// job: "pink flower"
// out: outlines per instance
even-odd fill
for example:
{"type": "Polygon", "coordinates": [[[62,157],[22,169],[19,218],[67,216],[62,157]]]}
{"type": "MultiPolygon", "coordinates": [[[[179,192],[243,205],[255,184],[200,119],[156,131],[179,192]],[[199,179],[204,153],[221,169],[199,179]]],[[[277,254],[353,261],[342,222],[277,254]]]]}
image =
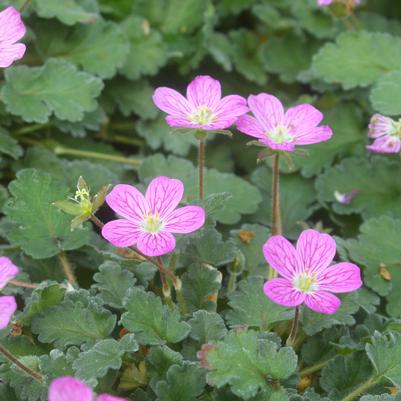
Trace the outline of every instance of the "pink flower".
{"type": "MultiPolygon", "coordinates": [[[[319,6],[323,6],[332,4],[336,0],[318,0],[318,4],[319,6]]],[[[350,4],[352,6],[356,6],[354,5],[360,4],[361,0],[347,0],[343,0],[343,2],[345,1],[346,4],[350,4]]]]}
{"type": "Polygon", "coordinates": [[[205,221],[205,214],[204,209],[198,206],[187,206],[176,209],[183,196],[184,188],[183,183],[179,180],[161,176],[151,180],[144,197],[134,186],[120,184],[115,186],[111,192],[106,196],[106,201],[111,208],[124,218],[109,222],[103,227],[102,232],[103,237],[117,247],[128,247],[136,244],[139,251],[148,256],[158,256],[171,252],[176,246],[175,238],[171,233],[190,233],[202,227],[205,221]]]}
{"type": "Polygon", "coordinates": [[[25,35],[26,29],[21,19],[20,13],[13,7],[8,7],[0,13],[0,68],[5,68],[11,65],[14,61],[22,58],[26,49],[25,45],[21,43],[15,43],[25,35]]]}
{"type": "Polygon", "coordinates": [[[347,193],[342,193],[338,191],[336,191],[334,192],[334,196],[337,201],[342,204],[350,204],[352,200],[360,191],[361,190],[355,189],[354,189],[347,193]]]}
{"type": "Polygon", "coordinates": [[[320,6],[329,5],[335,0],[318,0],[318,5],[320,6]]]}
{"type": "MultiPolygon", "coordinates": [[[[48,397],[49,401],[94,401],[95,397],[90,387],[78,380],[73,377],[66,376],[64,377],[60,377],[52,381],[49,388],[49,392],[48,397]]],[[[96,399],[98,401],[128,401],[122,398],[113,396],[106,394],[100,394],[96,399]]]]}
{"type": "Polygon", "coordinates": [[[370,121],[369,127],[368,136],[375,139],[373,143],[367,146],[368,150],[374,153],[398,153],[401,148],[401,121],[395,121],[388,117],[378,114],[374,114],[370,121]]]}
{"type": "Polygon", "coordinates": [[[248,104],[254,116],[246,115],[241,116],[236,123],[238,130],[250,136],[257,138],[260,142],[269,147],[276,150],[289,151],[293,151],[296,145],[306,145],[329,140],[332,135],[332,129],[328,126],[318,126],[323,118],[323,114],[313,106],[308,104],[303,104],[290,108],[285,113],[281,102],[276,97],[262,92],[261,94],[248,96],[248,104]]]}
{"type": "MultiPolygon", "coordinates": [[[[10,321],[12,316],[15,312],[17,307],[15,297],[11,296],[0,296],[0,330],[5,329],[8,325],[10,321]]],[[[19,272],[19,270],[12,262],[8,257],[2,256],[0,259],[0,290],[4,288],[7,285],[8,281],[15,277],[19,272]]]]}
{"type": "Polygon", "coordinates": [[[242,97],[237,95],[232,95],[221,98],[221,87],[220,82],[209,76],[197,76],[187,87],[186,98],[176,91],[166,87],[157,88],[153,96],[153,101],[158,108],[167,113],[166,122],[173,127],[179,127],[192,128],[206,130],[220,130],[230,127],[239,117],[247,112],[246,100],[242,97]]]}
{"type": "Polygon", "coordinates": [[[315,230],[309,229],[302,232],[295,247],[281,235],[273,236],[263,245],[263,252],[266,260],[282,277],[269,280],[264,285],[264,293],[274,302],[287,307],[293,307],[303,304],[316,312],[326,314],[332,314],[336,312],[342,302],[330,292],[338,293],[356,291],[362,284],[359,267],[349,262],[343,262],[330,266],[336,252],[336,243],[330,235],[320,233],[315,230]]]}

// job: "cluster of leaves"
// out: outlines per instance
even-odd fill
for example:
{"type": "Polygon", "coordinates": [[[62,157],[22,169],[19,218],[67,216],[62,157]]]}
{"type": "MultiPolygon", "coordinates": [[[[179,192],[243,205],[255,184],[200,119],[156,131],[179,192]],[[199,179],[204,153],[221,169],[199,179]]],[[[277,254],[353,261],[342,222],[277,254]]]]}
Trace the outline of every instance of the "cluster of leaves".
{"type": "MultiPolygon", "coordinates": [[[[22,62],[0,73],[0,159],[1,251],[22,268],[18,280],[38,284],[34,290],[9,285],[3,292],[17,295],[19,309],[10,328],[0,332],[0,343],[43,378],[39,382],[0,357],[0,400],[31,401],[46,400],[48,384],[57,376],[75,375],[97,390],[140,401],[250,400],[295,401],[340,400],[370,391],[361,401],[390,401],[400,399],[394,394],[401,385],[401,298],[401,227],[401,164],[396,156],[370,156],[365,152],[367,124],[374,111],[393,116],[401,114],[401,6],[392,0],[364,0],[351,16],[336,17],[334,8],[318,8],[316,0],[31,0],[24,9],[23,18],[29,29],[25,39],[28,50],[22,62]],[[269,161],[256,165],[258,149],[246,148],[247,138],[235,131],[232,139],[218,135],[208,139],[205,179],[207,222],[202,230],[179,239],[176,253],[163,259],[181,278],[186,311],[164,304],[155,267],[148,262],[117,251],[103,240],[89,221],[71,231],[71,216],[55,208],[54,203],[74,196],[77,180],[82,175],[93,194],[119,182],[143,185],[159,174],[179,178],[185,183],[185,201],[197,201],[196,140],[191,135],[172,133],[151,100],[154,88],[161,85],[182,90],[196,74],[209,74],[221,80],[225,94],[273,93],[290,105],[310,101],[325,113],[325,123],[333,127],[334,137],[328,142],[309,147],[307,156],[295,155],[293,170],[282,164],[281,201],[284,234],[294,240],[303,227],[316,225],[337,235],[340,258],[354,261],[363,268],[365,289],[343,297],[341,309],[333,316],[320,315],[304,310],[301,314],[301,330],[294,348],[282,346],[289,331],[293,311],[274,304],[260,291],[268,273],[260,248],[270,234],[271,171],[269,161]],[[79,286],[66,286],[63,270],[67,262],[72,266],[79,286]],[[334,192],[346,193],[356,189],[360,192],[348,205],[338,203],[334,192]]],[[[104,222],[114,217],[105,204],[97,213],[104,222]]],[[[0,0],[0,10],[8,5],[24,6],[25,0],[0,0]]]]}

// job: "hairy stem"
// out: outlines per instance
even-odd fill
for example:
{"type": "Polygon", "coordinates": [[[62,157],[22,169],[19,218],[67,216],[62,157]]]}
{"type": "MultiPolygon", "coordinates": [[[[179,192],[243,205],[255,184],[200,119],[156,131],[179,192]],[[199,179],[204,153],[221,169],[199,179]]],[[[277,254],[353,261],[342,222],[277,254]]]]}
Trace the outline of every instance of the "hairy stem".
{"type": "Polygon", "coordinates": [[[327,365],[328,362],[334,358],[332,357],[333,358],[326,359],[315,364],[305,368],[300,371],[300,376],[306,376],[314,373],[320,370],[327,365]]]}
{"type": "Polygon", "coordinates": [[[43,378],[41,374],[32,370],[17,359],[15,356],[2,346],[0,344],[0,353],[5,357],[11,362],[34,379],[36,381],[40,383],[44,382],[43,381],[43,378]]]}
{"type": "Polygon", "coordinates": [[[375,375],[371,377],[365,382],[360,385],[345,397],[340,401],[351,401],[353,400],[364,393],[379,382],[381,378],[376,375],[375,375]]]}
{"type": "Polygon", "coordinates": [[[295,313],[294,318],[292,322],[292,325],[290,333],[288,339],[287,337],[286,345],[288,346],[292,346],[294,345],[298,330],[299,324],[299,314],[300,308],[298,305],[295,309],[295,313]]]}
{"type": "Polygon", "coordinates": [[[111,161],[117,162],[125,164],[140,165],[142,162],[142,160],[127,158],[122,156],[112,155],[104,153],[97,152],[91,151],[87,151],[59,146],[54,147],[54,153],[58,155],[66,155],[79,156],[88,158],[92,158],[111,161]]]}
{"type": "Polygon", "coordinates": [[[182,283],[180,279],[178,277],[175,283],[174,282],[174,287],[176,295],[177,300],[181,314],[183,317],[187,317],[188,315],[188,311],[186,303],[182,293],[182,283]]]}
{"type": "MultiPolygon", "coordinates": [[[[282,225],[280,205],[280,200],[279,177],[279,154],[276,153],[274,156],[273,170],[272,189],[272,218],[271,235],[282,235],[282,225]]],[[[269,266],[269,273],[268,278],[270,279],[276,277],[277,275],[276,271],[269,266]]]]}
{"type": "Polygon", "coordinates": [[[204,170],[205,150],[205,144],[204,139],[199,139],[199,159],[198,163],[199,173],[199,198],[202,199],[204,198],[204,170]]]}
{"type": "Polygon", "coordinates": [[[68,281],[71,285],[75,285],[76,283],[76,279],[71,266],[68,260],[66,253],[64,251],[57,255],[59,256],[58,257],[59,261],[63,269],[63,271],[68,281]]]}
{"type": "Polygon", "coordinates": [[[34,289],[38,287],[38,285],[37,284],[27,283],[15,280],[9,280],[8,283],[9,284],[16,286],[25,288],[34,289]]]}

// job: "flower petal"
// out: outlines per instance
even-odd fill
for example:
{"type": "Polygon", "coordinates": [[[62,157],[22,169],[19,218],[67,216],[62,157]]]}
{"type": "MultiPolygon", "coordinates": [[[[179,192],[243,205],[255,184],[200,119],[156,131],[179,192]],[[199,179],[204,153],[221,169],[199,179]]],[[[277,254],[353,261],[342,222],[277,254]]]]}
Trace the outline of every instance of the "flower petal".
{"type": "Polygon", "coordinates": [[[117,247],[128,247],[133,245],[136,243],[141,232],[137,224],[127,220],[120,219],[111,221],[105,224],[102,229],[102,236],[108,241],[112,244],[117,247]]]}
{"type": "Polygon", "coordinates": [[[186,118],[190,115],[193,110],[187,99],[178,92],[172,89],[165,87],[157,88],[152,98],[156,106],[163,111],[171,115],[186,118]]]}
{"type": "Polygon", "coordinates": [[[281,305],[289,307],[294,307],[299,305],[303,303],[305,298],[305,294],[295,289],[292,283],[286,279],[280,278],[274,278],[264,283],[263,289],[266,296],[268,297],[274,302],[281,305]]]}
{"type": "Polygon", "coordinates": [[[291,243],[287,239],[280,235],[269,237],[267,242],[263,246],[263,253],[266,260],[280,275],[291,281],[295,274],[301,272],[302,265],[295,249],[291,243]]]}
{"type": "Polygon", "coordinates": [[[317,127],[310,130],[311,131],[306,131],[302,134],[298,133],[294,141],[295,145],[307,145],[326,141],[330,139],[333,135],[332,130],[329,126],[320,126],[322,127],[317,127]]]}
{"type": "Polygon", "coordinates": [[[294,143],[292,142],[285,142],[279,143],[274,141],[267,137],[264,139],[260,140],[261,143],[265,143],[266,145],[272,149],[276,150],[280,150],[288,152],[290,152],[294,151],[295,147],[294,143]]]}
{"type": "Polygon", "coordinates": [[[19,43],[15,44],[9,44],[11,45],[4,44],[0,44],[0,68],[5,68],[10,66],[13,62],[22,58],[25,53],[26,49],[26,45],[19,43]]]}
{"type": "Polygon", "coordinates": [[[177,179],[173,179],[163,176],[159,176],[150,182],[145,195],[145,198],[149,206],[149,210],[153,213],[157,212],[161,219],[168,216],[177,206],[183,197],[184,187],[183,183],[177,179]]]}
{"type": "Polygon", "coordinates": [[[222,98],[218,104],[215,113],[220,121],[220,119],[226,120],[235,119],[243,115],[249,111],[247,104],[246,99],[241,96],[237,95],[230,95],[222,98]]]}
{"type": "Polygon", "coordinates": [[[97,401],[127,401],[129,400],[125,399],[118,397],[113,396],[106,394],[102,394],[98,396],[97,401]]]}
{"type": "Polygon", "coordinates": [[[337,311],[341,304],[340,299],[334,295],[327,292],[322,291],[318,291],[312,294],[307,294],[304,302],[309,308],[318,313],[327,314],[333,314],[337,311]]]}
{"type": "Polygon", "coordinates": [[[19,269],[12,262],[8,257],[3,256],[1,257],[0,258],[0,289],[4,288],[8,282],[8,281],[12,279],[19,273],[19,269]]]}
{"type": "Polygon", "coordinates": [[[248,98],[248,104],[250,109],[262,127],[265,132],[269,131],[273,129],[284,122],[284,110],[282,105],[278,98],[271,95],[264,93],[256,95],[250,95],[248,98]]]}
{"type": "Polygon", "coordinates": [[[21,15],[17,9],[13,7],[8,7],[0,13],[0,43],[5,44],[13,44],[24,36],[26,32],[26,29],[21,19],[21,15]]]}
{"type": "Polygon", "coordinates": [[[49,401],[93,401],[93,395],[92,391],[88,386],[77,379],[73,377],[66,376],[64,377],[60,377],[52,381],[50,385],[49,390],[48,397],[49,401]]]}
{"type": "Polygon", "coordinates": [[[170,252],[175,248],[176,244],[175,238],[171,233],[167,232],[152,233],[142,232],[138,239],[137,246],[138,250],[147,256],[160,256],[166,254],[170,252]]]}
{"type": "Polygon", "coordinates": [[[204,225],[205,219],[205,212],[203,208],[198,206],[187,206],[174,210],[166,219],[166,223],[163,230],[174,233],[189,233],[197,230],[204,225]]]}
{"type": "Polygon", "coordinates": [[[289,108],[285,114],[285,125],[290,128],[296,131],[298,129],[311,129],[317,127],[323,119],[323,114],[317,109],[313,106],[309,104],[302,104],[289,108]]]}
{"type": "Polygon", "coordinates": [[[401,140],[398,138],[394,136],[390,136],[386,135],[378,138],[372,143],[372,145],[367,146],[367,148],[370,152],[375,153],[397,153],[400,151],[401,147],[401,140]]]}
{"type": "Polygon", "coordinates": [[[16,301],[14,296],[1,296],[0,299],[0,330],[1,330],[5,329],[8,325],[10,321],[12,316],[15,312],[17,308],[17,306],[16,301]]]}
{"type": "Polygon", "coordinates": [[[240,117],[239,117],[236,123],[237,129],[243,133],[250,136],[260,139],[266,139],[266,136],[264,131],[263,128],[255,117],[248,115],[244,115],[240,117]]]}
{"type": "Polygon", "coordinates": [[[142,220],[148,209],[148,206],[145,198],[140,191],[133,186],[124,184],[117,184],[112,190],[106,197],[106,202],[116,213],[125,218],[139,223],[142,220]]]}
{"type": "Polygon", "coordinates": [[[299,237],[296,245],[296,249],[304,269],[308,269],[312,272],[317,272],[329,266],[335,256],[336,250],[336,243],[330,235],[321,233],[315,230],[309,229],[303,231],[299,237]]]}
{"type": "Polygon", "coordinates": [[[342,262],[329,267],[318,274],[319,290],[334,292],[338,293],[355,291],[362,286],[361,274],[360,269],[357,265],[347,262],[342,262]]]}
{"type": "Polygon", "coordinates": [[[196,109],[201,106],[205,106],[214,112],[221,98],[221,86],[219,81],[209,76],[198,76],[187,86],[187,98],[191,105],[196,109]]]}

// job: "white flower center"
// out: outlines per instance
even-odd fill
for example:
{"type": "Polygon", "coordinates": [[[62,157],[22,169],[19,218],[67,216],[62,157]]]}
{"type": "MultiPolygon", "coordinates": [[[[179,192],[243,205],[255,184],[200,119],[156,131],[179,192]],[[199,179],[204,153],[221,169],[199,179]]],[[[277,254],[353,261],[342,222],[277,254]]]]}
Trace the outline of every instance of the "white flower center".
{"type": "Polygon", "coordinates": [[[192,114],[188,117],[189,121],[201,125],[207,125],[217,121],[217,118],[212,110],[205,106],[200,106],[197,111],[192,114]]]}
{"type": "Polygon", "coordinates": [[[295,288],[304,293],[312,293],[316,291],[318,287],[317,274],[315,273],[310,273],[308,269],[294,277],[293,282],[295,288]]]}
{"type": "Polygon", "coordinates": [[[267,132],[266,135],[268,137],[277,143],[288,143],[293,141],[294,137],[294,136],[290,134],[288,129],[286,126],[280,124],[280,125],[276,126],[273,130],[267,132]]]}
{"type": "Polygon", "coordinates": [[[147,213],[144,217],[143,223],[142,224],[142,228],[146,231],[150,233],[156,233],[160,232],[163,228],[164,227],[164,223],[160,218],[158,212],[155,212],[153,215],[151,212],[147,212],[147,213]]]}

